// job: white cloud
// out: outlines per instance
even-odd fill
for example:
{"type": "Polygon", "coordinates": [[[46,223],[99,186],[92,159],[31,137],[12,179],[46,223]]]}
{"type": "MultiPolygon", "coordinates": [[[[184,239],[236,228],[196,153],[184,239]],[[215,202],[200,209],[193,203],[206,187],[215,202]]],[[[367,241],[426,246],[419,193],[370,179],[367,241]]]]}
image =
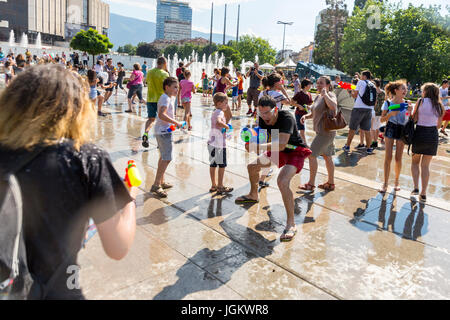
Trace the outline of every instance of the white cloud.
{"type": "Polygon", "coordinates": [[[211,3],[214,2],[214,7],[219,6],[221,6],[227,4],[237,4],[247,2],[252,2],[257,0],[216,0],[212,1],[204,0],[189,0],[186,2],[189,2],[191,7],[194,9],[192,10],[201,11],[206,11],[211,9],[211,3]]]}

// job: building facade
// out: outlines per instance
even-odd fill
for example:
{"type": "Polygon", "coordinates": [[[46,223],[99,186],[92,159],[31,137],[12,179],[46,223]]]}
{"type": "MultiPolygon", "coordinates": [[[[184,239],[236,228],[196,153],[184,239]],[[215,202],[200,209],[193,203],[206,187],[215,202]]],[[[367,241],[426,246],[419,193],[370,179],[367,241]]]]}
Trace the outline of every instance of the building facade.
{"type": "Polygon", "coordinates": [[[8,41],[12,29],[16,36],[16,41],[24,33],[28,36],[29,43],[34,43],[39,32],[43,43],[51,44],[57,41],[68,41],[78,32],[83,29],[93,28],[98,30],[101,34],[107,34],[109,27],[109,5],[100,0],[0,0],[0,41],[8,41]]]}
{"type": "Polygon", "coordinates": [[[156,40],[164,39],[169,40],[175,40],[190,39],[192,34],[192,10],[187,2],[172,1],[164,0],[158,0],[157,4],[156,35],[156,40]]]}

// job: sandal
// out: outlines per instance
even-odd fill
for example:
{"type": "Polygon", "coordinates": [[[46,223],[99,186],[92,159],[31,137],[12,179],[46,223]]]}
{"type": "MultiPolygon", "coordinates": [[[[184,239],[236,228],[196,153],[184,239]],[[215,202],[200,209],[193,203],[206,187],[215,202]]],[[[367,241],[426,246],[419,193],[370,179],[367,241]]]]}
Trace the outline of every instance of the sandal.
{"type": "Polygon", "coordinates": [[[251,199],[246,196],[241,196],[241,197],[235,200],[235,204],[254,204],[259,203],[259,200],[257,200],[251,199]]]}
{"type": "Polygon", "coordinates": [[[159,197],[164,198],[166,198],[168,195],[162,188],[161,186],[152,186],[151,191],[153,193],[159,197]]]}
{"type": "Polygon", "coordinates": [[[304,185],[299,187],[299,189],[307,191],[314,191],[315,187],[315,186],[308,183],[304,185]]]}
{"type": "Polygon", "coordinates": [[[235,189],[228,187],[218,187],[217,190],[219,194],[228,193],[232,192],[235,189]]]}
{"type": "Polygon", "coordinates": [[[379,190],[378,189],[379,193],[383,193],[383,194],[387,192],[388,185],[387,184],[383,184],[383,185],[379,190]]]}
{"type": "Polygon", "coordinates": [[[262,181],[259,181],[259,184],[260,188],[266,188],[270,186],[270,184],[266,182],[262,181]]]}
{"type": "Polygon", "coordinates": [[[125,110],[126,113],[132,113],[134,111],[132,110],[125,110]]]}
{"type": "Polygon", "coordinates": [[[427,199],[426,195],[420,195],[420,202],[422,203],[426,203],[427,199]]]}
{"type": "Polygon", "coordinates": [[[318,186],[319,188],[327,191],[334,191],[335,189],[335,184],[331,184],[327,182],[328,183],[323,184],[318,186]]]}
{"type": "Polygon", "coordinates": [[[215,185],[214,187],[211,187],[210,191],[209,189],[209,193],[212,193],[217,192],[217,188],[215,185]]]}
{"type": "Polygon", "coordinates": [[[288,242],[292,241],[295,236],[297,233],[297,229],[295,226],[284,230],[282,236],[280,237],[280,241],[283,242],[288,242]]]}
{"type": "Polygon", "coordinates": [[[168,183],[165,183],[161,184],[162,189],[165,189],[163,190],[173,188],[173,185],[172,185],[168,183]]]}
{"type": "Polygon", "coordinates": [[[420,193],[419,189],[414,189],[411,193],[411,195],[416,196],[414,195],[419,195],[419,191],[420,193]]]}

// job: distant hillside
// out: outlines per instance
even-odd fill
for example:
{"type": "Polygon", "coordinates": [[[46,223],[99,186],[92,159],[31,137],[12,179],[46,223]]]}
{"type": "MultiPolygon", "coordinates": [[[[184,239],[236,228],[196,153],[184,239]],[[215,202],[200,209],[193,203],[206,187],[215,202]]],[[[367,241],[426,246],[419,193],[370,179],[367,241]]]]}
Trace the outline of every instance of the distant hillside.
{"type": "MultiPolygon", "coordinates": [[[[110,18],[109,38],[114,45],[114,50],[121,46],[128,44],[136,45],[140,42],[153,42],[156,36],[156,23],[123,16],[111,13],[110,18]]],[[[192,38],[201,37],[209,40],[209,34],[204,33],[192,30],[192,38]]],[[[213,42],[219,43],[221,44],[223,40],[223,34],[213,34],[213,42]]],[[[226,41],[232,40],[236,39],[230,36],[226,36],[226,41]]]]}

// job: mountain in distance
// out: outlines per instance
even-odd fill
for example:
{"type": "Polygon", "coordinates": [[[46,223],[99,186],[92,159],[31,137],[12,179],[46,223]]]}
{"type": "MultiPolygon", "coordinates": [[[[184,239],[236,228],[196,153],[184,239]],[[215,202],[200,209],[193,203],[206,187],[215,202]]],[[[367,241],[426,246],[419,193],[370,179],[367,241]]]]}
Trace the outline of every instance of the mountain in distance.
{"type": "MultiPolygon", "coordinates": [[[[111,13],[110,16],[109,40],[115,45],[113,50],[117,50],[119,46],[123,46],[127,44],[131,44],[136,46],[139,42],[153,42],[156,37],[156,23],[137,19],[123,16],[111,13]]],[[[204,33],[192,30],[192,38],[201,37],[209,40],[209,33],[204,33]]],[[[223,34],[213,34],[213,43],[222,44],[223,40],[223,34]]],[[[226,35],[226,43],[230,40],[235,40],[235,37],[226,35]]]]}

